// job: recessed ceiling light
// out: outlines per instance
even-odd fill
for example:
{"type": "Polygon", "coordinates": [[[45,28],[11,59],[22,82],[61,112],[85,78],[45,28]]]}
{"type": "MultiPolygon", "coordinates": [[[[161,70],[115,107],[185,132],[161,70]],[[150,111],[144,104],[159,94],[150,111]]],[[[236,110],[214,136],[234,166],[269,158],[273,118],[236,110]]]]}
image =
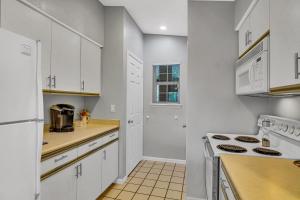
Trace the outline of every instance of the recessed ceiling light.
{"type": "Polygon", "coordinates": [[[160,26],[160,29],[163,30],[167,30],[167,27],[165,26],[160,26]]]}

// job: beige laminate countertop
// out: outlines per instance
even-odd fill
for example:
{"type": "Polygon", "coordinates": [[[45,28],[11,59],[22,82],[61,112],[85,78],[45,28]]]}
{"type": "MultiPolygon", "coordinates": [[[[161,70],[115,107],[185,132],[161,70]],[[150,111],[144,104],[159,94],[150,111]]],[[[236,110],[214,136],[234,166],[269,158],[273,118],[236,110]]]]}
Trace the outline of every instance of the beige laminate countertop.
{"type": "Polygon", "coordinates": [[[83,143],[111,132],[119,129],[120,125],[119,120],[91,120],[89,124],[85,127],[79,127],[75,125],[75,129],[73,132],[59,133],[53,132],[49,132],[49,126],[45,125],[44,131],[44,135],[43,140],[49,143],[43,146],[42,151],[42,160],[55,154],[65,151],[83,143]]]}
{"type": "Polygon", "coordinates": [[[300,167],[298,167],[293,164],[293,160],[274,158],[256,157],[233,155],[222,155],[221,158],[222,163],[232,187],[239,200],[300,200],[300,167]]]}

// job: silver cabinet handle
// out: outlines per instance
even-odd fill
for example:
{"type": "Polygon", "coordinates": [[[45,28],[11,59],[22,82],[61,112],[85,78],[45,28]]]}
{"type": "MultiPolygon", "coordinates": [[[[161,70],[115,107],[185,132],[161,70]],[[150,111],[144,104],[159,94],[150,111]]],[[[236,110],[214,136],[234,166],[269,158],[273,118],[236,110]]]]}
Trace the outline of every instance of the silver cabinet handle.
{"type": "Polygon", "coordinates": [[[53,88],[56,88],[56,75],[54,75],[52,79],[53,81],[53,85],[52,83],[53,88]]]}
{"type": "Polygon", "coordinates": [[[51,75],[49,75],[48,78],[48,87],[51,88],[51,75]]]}
{"type": "Polygon", "coordinates": [[[91,147],[97,144],[97,142],[94,142],[94,143],[87,145],[90,147],[91,147]]]}
{"type": "Polygon", "coordinates": [[[104,160],[106,160],[107,154],[105,149],[103,153],[104,153],[104,160]]]}
{"type": "Polygon", "coordinates": [[[109,136],[111,138],[115,136],[115,134],[113,134],[109,136]]]}
{"type": "Polygon", "coordinates": [[[248,36],[248,31],[246,31],[245,34],[245,46],[247,46],[248,36]]]}
{"type": "Polygon", "coordinates": [[[252,32],[250,30],[248,33],[248,44],[251,44],[252,42],[252,32]]]}
{"type": "Polygon", "coordinates": [[[82,84],[82,89],[84,92],[85,88],[85,81],[83,79],[82,84]]]}
{"type": "Polygon", "coordinates": [[[299,53],[295,53],[295,79],[299,79],[299,74],[300,76],[299,69],[299,59],[300,61],[299,53]]]}
{"type": "Polygon", "coordinates": [[[79,174],[80,174],[81,177],[82,175],[82,162],[79,166],[80,170],[79,174]]]}
{"type": "Polygon", "coordinates": [[[128,120],[128,124],[129,124],[133,123],[133,120],[128,120]]]}
{"type": "Polygon", "coordinates": [[[79,175],[79,165],[78,165],[74,168],[76,168],[76,175],[75,175],[78,179],[79,175]]]}
{"type": "Polygon", "coordinates": [[[54,160],[54,162],[58,162],[62,160],[63,160],[69,156],[66,155],[64,155],[59,158],[54,160]]]}
{"type": "Polygon", "coordinates": [[[228,189],[227,185],[226,187],[224,183],[226,181],[222,180],[221,181],[221,185],[222,193],[224,194],[225,200],[229,200],[226,190],[227,189],[228,189]]]}

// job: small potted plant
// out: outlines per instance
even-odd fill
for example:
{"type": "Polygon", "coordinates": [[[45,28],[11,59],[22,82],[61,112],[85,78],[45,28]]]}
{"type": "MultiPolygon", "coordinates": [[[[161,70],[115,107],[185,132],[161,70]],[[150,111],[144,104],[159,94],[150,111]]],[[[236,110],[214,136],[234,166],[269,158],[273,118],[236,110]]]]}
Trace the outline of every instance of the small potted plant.
{"type": "Polygon", "coordinates": [[[80,114],[80,117],[82,126],[86,126],[88,123],[90,115],[90,113],[87,109],[83,109],[79,114],[80,114]]]}

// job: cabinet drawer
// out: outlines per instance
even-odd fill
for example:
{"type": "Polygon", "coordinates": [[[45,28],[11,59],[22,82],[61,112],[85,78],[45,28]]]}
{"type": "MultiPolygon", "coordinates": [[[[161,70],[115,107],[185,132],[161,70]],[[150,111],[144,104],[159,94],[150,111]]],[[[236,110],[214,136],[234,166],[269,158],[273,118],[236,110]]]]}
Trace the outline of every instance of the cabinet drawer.
{"type": "Polygon", "coordinates": [[[94,140],[79,147],[78,150],[78,156],[84,155],[85,154],[95,149],[100,147],[104,144],[104,140],[103,138],[99,138],[99,139],[94,140]]]}
{"type": "Polygon", "coordinates": [[[108,143],[118,138],[118,131],[111,133],[103,137],[104,144],[108,143]]]}
{"type": "Polygon", "coordinates": [[[54,157],[44,161],[41,164],[41,173],[42,175],[54,169],[71,161],[77,158],[77,148],[72,150],[71,150],[67,152],[60,154],[54,157]]]}

